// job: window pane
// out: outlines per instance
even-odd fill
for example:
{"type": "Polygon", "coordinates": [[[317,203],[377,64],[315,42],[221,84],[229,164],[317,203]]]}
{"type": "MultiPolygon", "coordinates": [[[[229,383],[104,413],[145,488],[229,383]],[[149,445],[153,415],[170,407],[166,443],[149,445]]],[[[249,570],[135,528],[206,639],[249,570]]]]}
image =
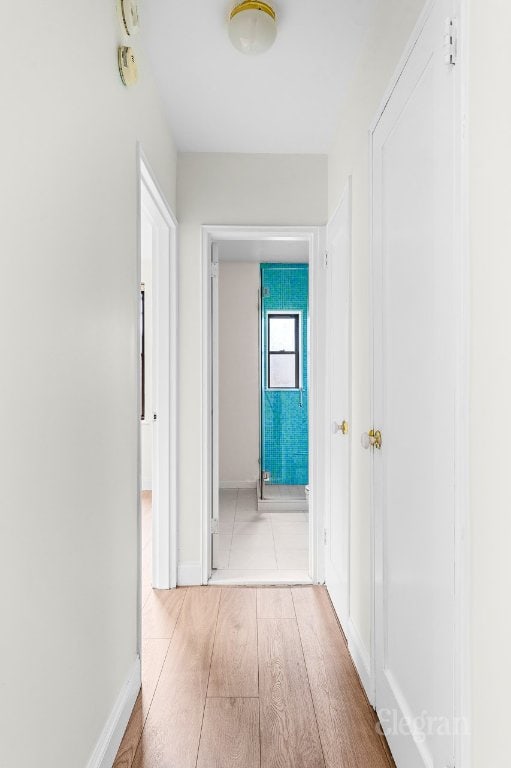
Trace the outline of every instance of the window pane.
{"type": "Polygon", "coordinates": [[[269,388],[295,388],[297,385],[295,371],[295,362],[296,356],[293,354],[271,354],[269,357],[269,388]]]}
{"type": "Polygon", "coordinates": [[[269,335],[270,351],[286,351],[295,352],[295,325],[296,319],[287,317],[269,316],[269,335]]]}

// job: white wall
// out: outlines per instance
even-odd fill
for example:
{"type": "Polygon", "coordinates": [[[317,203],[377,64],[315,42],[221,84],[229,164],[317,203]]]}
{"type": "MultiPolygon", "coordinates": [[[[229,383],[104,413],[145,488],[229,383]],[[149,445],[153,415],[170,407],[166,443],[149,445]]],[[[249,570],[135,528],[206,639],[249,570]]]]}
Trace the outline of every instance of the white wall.
{"type": "Polygon", "coordinates": [[[70,2],[58,0],[45,4],[29,0],[11,4],[0,50],[2,81],[2,171],[0,179],[0,247],[3,293],[0,324],[1,361],[0,396],[4,407],[0,440],[1,489],[0,576],[1,631],[0,636],[0,764],[6,768],[84,768],[137,656],[137,345],[138,323],[136,142],[139,138],[171,206],[175,197],[175,152],[139,46],[141,82],[130,90],[121,85],[116,65],[120,33],[113,1],[70,2]]]}
{"type": "Polygon", "coordinates": [[[202,392],[201,339],[201,224],[276,225],[325,224],[327,214],[327,158],[322,156],[267,155],[181,154],[178,159],[178,196],[177,213],[180,224],[180,378],[180,444],[181,464],[179,472],[179,561],[200,571],[201,500],[201,396],[202,392]]]}
{"type": "Polygon", "coordinates": [[[329,191],[329,212],[331,216],[339,202],[348,178],[352,175],[353,231],[352,297],[353,303],[352,334],[353,364],[352,399],[352,485],[350,587],[350,607],[351,619],[359,636],[366,656],[370,658],[371,590],[370,509],[370,477],[369,453],[361,448],[359,436],[371,427],[370,380],[370,354],[369,237],[370,229],[369,206],[369,128],[421,10],[425,0],[382,0],[366,40],[349,96],[341,117],[340,126],[328,163],[329,191]]]}
{"type": "Polygon", "coordinates": [[[259,470],[259,338],[258,292],[260,285],[260,267],[258,263],[226,262],[219,264],[219,431],[219,459],[220,481],[229,483],[257,481],[259,470]]]}
{"type": "Polygon", "coordinates": [[[511,486],[509,479],[511,456],[506,433],[511,419],[511,356],[509,306],[511,279],[511,229],[509,225],[511,202],[511,101],[509,97],[509,76],[511,72],[511,49],[509,42],[511,7],[507,0],[470,0],[470,116],[469,120],[470,166],[471,311],[470,483],[472,559],[472,700],[473,768],[509,765],[509,733],[508,710],[510,672],[511,622],[509,608],[511,588],[510,552],[511,544],[511,486]]]}

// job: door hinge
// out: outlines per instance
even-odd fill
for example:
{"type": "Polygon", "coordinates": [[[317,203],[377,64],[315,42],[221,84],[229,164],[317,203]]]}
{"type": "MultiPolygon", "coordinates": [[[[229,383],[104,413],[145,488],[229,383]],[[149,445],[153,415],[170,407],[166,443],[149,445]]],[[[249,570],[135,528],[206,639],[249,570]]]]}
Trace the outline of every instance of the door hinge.
{"type": "Polygon", "coordinates": [[[444,46],[444,53],[445,63],[449,65],[455,65],[457,61],[457,51],[458,45],[456,20],[452,18],[448,18],[445,25],[444,46]]]}
{"type": "Polygon", "coordinates": [[[327,269],[328,267],[328,252],[325,252],[324,257],[324,268],[327,269]]]}
{"type": "Polygon", "coordinates": [[[214,262],[210,262],[210,277],[213,278],[217,278],[218,274],[218,263],[214,262]]]}
{"type": "Polygon", "coordinates": [[[328,544],[327,543],[328,537],[328,532],[326,528],[324,530],[324,537],[323,535],[324,541],[324,545],[328,544]]]}
{"type": "Polygon", "coordinates": [[[219,520],[212,517],[211,522],[211,533],[214,534],[219,533],[219,520]]]}

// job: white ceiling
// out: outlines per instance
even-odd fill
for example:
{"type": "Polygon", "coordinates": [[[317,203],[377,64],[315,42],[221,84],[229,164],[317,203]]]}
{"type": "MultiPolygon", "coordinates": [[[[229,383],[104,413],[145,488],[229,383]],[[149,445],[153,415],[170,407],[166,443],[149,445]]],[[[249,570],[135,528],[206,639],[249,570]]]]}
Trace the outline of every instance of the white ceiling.
{"type": "Polygon", "coordinates": [[[208,152],[287,153],[325,153],[329,151],[363,40],[378,0],[274,0],[278,20],[277,40],[271,50],[259,56],[246,56],[235,50],[228,39],[227,22],[229,12],[235,3],[228,0],[146,0],[142,7],[141,28],[145,46],[161,92],[174,137],[180,151],[208,152]]]}
{"type": "Polygon", "coordinates": [[[303,240],[230,240],[218,242],[218,261],[228,261],[232,262],[245,261],[261,263],[266,262],[276,262],[307,263],[309,259],[309,246],[307,241],[303,240]]]}

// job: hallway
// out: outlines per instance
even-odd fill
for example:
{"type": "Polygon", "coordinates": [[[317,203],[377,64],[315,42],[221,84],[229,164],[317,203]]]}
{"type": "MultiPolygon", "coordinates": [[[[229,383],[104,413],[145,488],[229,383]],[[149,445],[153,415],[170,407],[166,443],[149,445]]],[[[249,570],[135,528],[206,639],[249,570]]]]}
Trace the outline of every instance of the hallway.
{"type": "Polygon", "coordinates": [[[142,493],[142,604],[142,686],[113,768],[273,768],[388,768],[394,765],[383,738],[377,734],[377,719],[365,696],[324,587],[191,587],[168,591],[150,590],[151,544],[151,493],[142,493]]]}
{"type": "Polygon", "coordinates": [[[511,70],[511,2],[488,0],[288,0],[57,2],[41,3],[10,3],[3,53],[5,71],[0,246],[5,290],[2,304],[3,502],[0,517],[0,565],[5,627],[0,652],[0,768],[505,768],[510,764],[507,706],[511,634],[510,593],[511,488],[505,427],[511,379],[510,315],[511,100],[505,98],[511,70]]]}
{"type": "Polygon", "coordinates": [[[382,738],[376,733],[376,718],[364,695],[324,587],[219,588],[211,587],[184,588],[167,592],[153,591],[144,608],[142,672],[143,686],[115,763],[115,768],[231,768],[315,767],[342,768],[385,768],[393,765],[382,738]]]}

